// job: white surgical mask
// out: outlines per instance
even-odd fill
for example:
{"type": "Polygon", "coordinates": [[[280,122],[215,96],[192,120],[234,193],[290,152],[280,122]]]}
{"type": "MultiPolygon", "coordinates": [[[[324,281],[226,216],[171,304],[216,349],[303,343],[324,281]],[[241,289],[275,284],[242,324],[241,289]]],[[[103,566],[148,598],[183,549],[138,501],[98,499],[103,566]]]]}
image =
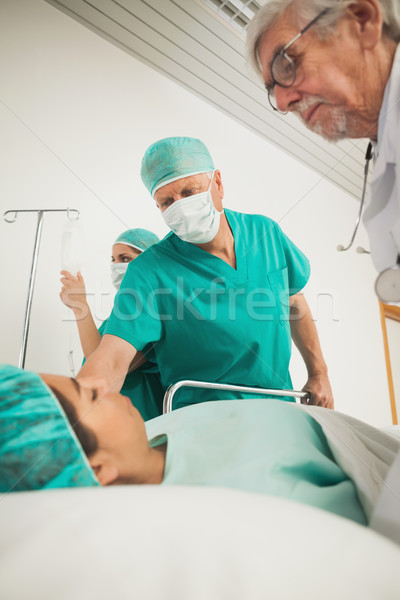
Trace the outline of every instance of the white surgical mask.
{"type": "Polygon", "coordinates": [[[180,238],[184,241],[196,244],[202,244],[207,243],[214,239],[218,232],[220,223],[220,212],[216,210],[212,199],[210,190],[213,177],[212,177],[207,191],[190,196],[176,201],[162,213],[163,218],[170,229],[180,238]]]}
{"type": "Polygon", "coordinates": [[[116,288],[118,290],[121,284],[123,278],[127,270],[128,264],[130,263],[117,263],[113,262],[112,264],[111,262],[111,279],[113,284],[116,288]]]}

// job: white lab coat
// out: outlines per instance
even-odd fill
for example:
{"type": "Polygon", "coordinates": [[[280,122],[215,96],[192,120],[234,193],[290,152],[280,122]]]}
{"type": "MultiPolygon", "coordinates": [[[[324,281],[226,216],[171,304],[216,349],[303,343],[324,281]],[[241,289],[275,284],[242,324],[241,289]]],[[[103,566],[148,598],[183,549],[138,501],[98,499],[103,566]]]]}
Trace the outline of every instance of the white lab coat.
{"type": "Polygon", "coordinates": [[[379,118],[378,141],[375,147],[375,160],[370,200],[364,214],[363,221],[369,235],[371,255],[375,267],[379,273],[395,265],[400,251],[400,44],[396,52],[391,74],[387,84],[379,118]]]}

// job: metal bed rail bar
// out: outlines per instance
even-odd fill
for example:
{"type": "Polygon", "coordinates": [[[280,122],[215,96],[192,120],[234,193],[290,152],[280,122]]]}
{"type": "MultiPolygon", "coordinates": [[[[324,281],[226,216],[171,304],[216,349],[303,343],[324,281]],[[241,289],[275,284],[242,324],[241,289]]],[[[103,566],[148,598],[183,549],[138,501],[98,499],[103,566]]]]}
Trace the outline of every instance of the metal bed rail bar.
{"type": "Polygon", "coordinates": [[[236,392],[260,394],[265,395],[271,395],[281,397],[289,396],[299,399],[305,399],[309,398],[308,392],[292,390],[281,390],[242,386],[230,384],[226,384],[188,380],[183,380],[171,385],[166,390],[163,401],[163,414],[171,412],[172,408],[173,397],[178,390],[185,387],[220,390],[236,392]]]}

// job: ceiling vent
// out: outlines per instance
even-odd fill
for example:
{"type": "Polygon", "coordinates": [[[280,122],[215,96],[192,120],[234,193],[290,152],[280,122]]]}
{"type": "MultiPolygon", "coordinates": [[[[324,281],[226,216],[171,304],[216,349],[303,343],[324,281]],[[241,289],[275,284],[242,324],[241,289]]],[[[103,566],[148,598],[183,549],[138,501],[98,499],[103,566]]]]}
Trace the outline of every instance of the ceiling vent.
{"type": "Polygon", "coordinates": [[[205,4],[213,8],[218,14],[223,16],[227,21],[241,31],[244,32],[257,11],[261,8],[261,4],[255,0],[202,0],[205,4]]]}
{"type": "Polygon", "coordinates": [[[267,109],[267,101],[264,86],[246,61],[245,42],[247,24],[267,0],[46,0],[51,4],[114,44],[206,101],[232,118],[316,171],[324,179],[329,179],[348,193],[358,198],[363,185],[364,153],[363,147],[366,143],[352,140],[344,140],[336,144],[329,143],[304,127],[300,120],[291,115],[285,117],[267,109]]]}

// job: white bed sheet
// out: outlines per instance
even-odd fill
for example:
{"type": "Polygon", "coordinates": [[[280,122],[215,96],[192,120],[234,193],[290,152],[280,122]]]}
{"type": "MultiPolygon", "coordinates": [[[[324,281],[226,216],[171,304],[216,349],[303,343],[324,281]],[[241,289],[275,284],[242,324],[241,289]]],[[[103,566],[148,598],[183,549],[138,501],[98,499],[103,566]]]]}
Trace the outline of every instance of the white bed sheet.
{"type": "Polygon", "coordinates": [[[84,488],[9,494],[0,498],[0,599],[5,600],[132,600],[252,600],[329,599],[398,600],[400,587],[398,568],[400,564],[400,547],[370,530],[343,518],[308,506],[281,499],[226,489],[198,487],[123,486],[107,488],[84,488]]]}

